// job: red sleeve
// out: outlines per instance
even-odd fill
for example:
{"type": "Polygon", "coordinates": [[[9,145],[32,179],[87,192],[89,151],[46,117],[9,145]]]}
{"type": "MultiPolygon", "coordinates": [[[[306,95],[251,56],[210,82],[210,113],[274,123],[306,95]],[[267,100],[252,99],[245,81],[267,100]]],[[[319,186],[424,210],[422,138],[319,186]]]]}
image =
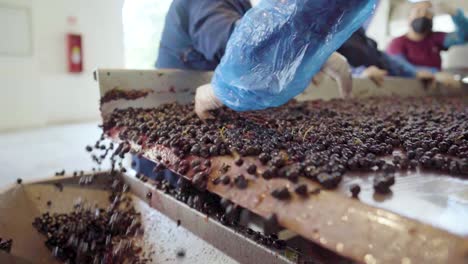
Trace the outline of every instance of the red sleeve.
{"type": "Polygon", "coordinates": [[[392,40],[387,49],[387,53],[391,55],[404,55],[404,41],[403,37],[399,37],[392,40]]]}

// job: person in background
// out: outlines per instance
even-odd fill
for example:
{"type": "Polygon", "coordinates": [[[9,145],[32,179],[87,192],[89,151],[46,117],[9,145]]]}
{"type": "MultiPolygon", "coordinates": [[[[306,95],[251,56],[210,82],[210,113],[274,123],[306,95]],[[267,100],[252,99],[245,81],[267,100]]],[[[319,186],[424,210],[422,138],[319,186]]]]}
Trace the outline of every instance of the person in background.
{"type": "Polygon", "coordinates": [[[408,33],[400,37],[393,39],[388,47],[387,52],[402,63],[406,63],[408,67],[413,67],[413,71],[424,70],[433,73],[439,72],[442,67],[442,61],[440,52],[447,50],[452,46],[465,44],[468,40],[468,20],[461,9],[456,9],[444,4],[439,4],[435,6],[435,10],[444,13],[450,14],[457,30],[451,33],[437,32],[432,31],[434,14],[431,1],[423,1],[425,2],[414,3],[410,11],[409,20],[410,27],[408,33]]]}
{"type": "Polygon", "coordinates": [[[410,65],[392,57],[379,50],[375,41],[367,36],[364,28],[361,28],[353,34],[337,51],[344,56],[352,67],[352,73],[354,77],[360,77],[369,78],[379,86],[382,85],[386,76],[391,76],[413,78],[417,78],[421,80],[433,80],[433,74],[423,70],[416,70],[410,65]]]}

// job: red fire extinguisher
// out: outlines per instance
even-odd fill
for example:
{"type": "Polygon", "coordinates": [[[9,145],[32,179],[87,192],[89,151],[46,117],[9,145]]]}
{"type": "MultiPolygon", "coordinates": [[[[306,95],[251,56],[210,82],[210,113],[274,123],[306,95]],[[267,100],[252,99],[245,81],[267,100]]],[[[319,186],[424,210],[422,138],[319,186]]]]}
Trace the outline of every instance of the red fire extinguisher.
{"type": "Polygon", "coordinates": [[[83,70],[83,57],[82,38],[80,34],[67,34],[67,45],[68,65],[68,69],[70,73],[81,73],[83,70]]]}

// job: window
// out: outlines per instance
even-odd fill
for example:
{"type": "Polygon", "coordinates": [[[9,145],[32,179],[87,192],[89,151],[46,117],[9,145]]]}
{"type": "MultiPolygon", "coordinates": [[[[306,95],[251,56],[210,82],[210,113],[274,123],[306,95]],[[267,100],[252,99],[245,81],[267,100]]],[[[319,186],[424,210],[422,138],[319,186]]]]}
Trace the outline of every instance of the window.
{"type": "Polygon", "coordinates": [[[165,17],[172,0],[125,0],[123,8],[123,24],[124,36],[125,58],[125,64],[126,68],[137,69],[153,69],[157,58],[158,50],[161,36],[164,26],[165,17]]]}

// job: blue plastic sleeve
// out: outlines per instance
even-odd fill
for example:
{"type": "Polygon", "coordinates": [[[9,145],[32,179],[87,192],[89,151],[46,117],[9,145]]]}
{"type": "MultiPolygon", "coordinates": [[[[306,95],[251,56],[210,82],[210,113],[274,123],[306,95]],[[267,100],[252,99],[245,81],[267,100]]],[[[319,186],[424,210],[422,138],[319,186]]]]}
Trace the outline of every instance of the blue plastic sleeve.
{"type": "Polygon", "coordinates": [[[212,82],[216,96],[227,106],[237,111],[258,110],[282,105],[303,91],[309,84],[314,75],[319,72],[322,66],[333,52],[341,46],[362,24],[373,12],[376,0],[262,0],[258,6],[249,10],[236,27],[228,42],[225,54],[215,72],[212,82]]]}

